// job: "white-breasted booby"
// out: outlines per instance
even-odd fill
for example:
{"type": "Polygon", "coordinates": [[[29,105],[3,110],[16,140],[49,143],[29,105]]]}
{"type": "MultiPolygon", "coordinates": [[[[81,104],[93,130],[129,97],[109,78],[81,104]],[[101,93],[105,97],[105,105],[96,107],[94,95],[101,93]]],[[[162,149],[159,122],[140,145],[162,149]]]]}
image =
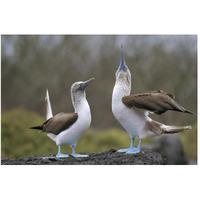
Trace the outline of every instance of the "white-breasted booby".
{"type": "Polygon", "coordinates": [[[86,157],[89,155],[75,154],[75,148],[78,140],[83,136],[90,126],[91,122],[91,114],[89,105],[87,101],[86,96],[85,90],[88,85],[95,79],[93,78],[87,81],[83,82],[82,81],[74,83],[71,87],[71,97],[73,105],[75,112],[73,113],[60,113],[54,116],[53,116],[50,103],[48,91],[45,99],[46,103],[46,115],[47,121],[42,124],[41,126],[31,127],[31,129],[37,129],[47,133],[48,137],[54,141],[58,147],[58,153],[55,157],[68,157],[68,154],[61,154],[61,145],[66,144],[71,145],[72,149],[72,156],[77,157],[86,157]]]}
{"type": "Polygon", "coordinates": [[[165,125],[153,120],[148,116],[149,112],[153,113],[160,114],[160,115],[168,110],[183,112],[193,114],[192,112],[185,109],[176,102],[174,100],[174,96],[162,91],[163,90],[158,91],[146,92],[148,93],[130,95],[131,89],[131,74],[124,60],[123,52],[122,50],[120,65],[116,73],[116,80],[112,96],[112,111],[115,117],[118,121],[129,134],[131,138],[131,144],[130,148],[117,150],[120,152],[125,152],[129,154],[136,153],[140,152],[142,140],[148,137],[164,134],[168,134],[180,132],[191,128],[191,126],[171,126],[165,125]],[[139,143],[137,148],[134,147],[134,141],[135,137],[139,137],[139,143]]]}

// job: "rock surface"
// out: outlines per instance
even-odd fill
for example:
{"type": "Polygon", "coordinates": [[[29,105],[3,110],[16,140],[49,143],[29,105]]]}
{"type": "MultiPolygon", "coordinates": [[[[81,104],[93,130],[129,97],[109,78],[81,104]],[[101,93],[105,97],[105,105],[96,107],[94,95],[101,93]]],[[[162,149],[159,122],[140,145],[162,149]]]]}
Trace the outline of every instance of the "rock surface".
{"type": "Polygon", "coordinates": [[[43,157],[44,156],[33,156],[26,158],[18,158],[12,159],[2,158],[1,161],[1,165],[163,165],[167,164],[167,160],[164,158],[157,152],[150,150],[146,149],[142,149],[140,153],[136,154],[131,154],[117,153],[116,150],[111,149],[111,150],[104,152],[92,153],[88,153],[89,157],[83,158],[75,158],[71,156],[67,158],[56,158],[55,155],[51,155],[43,157]]]}

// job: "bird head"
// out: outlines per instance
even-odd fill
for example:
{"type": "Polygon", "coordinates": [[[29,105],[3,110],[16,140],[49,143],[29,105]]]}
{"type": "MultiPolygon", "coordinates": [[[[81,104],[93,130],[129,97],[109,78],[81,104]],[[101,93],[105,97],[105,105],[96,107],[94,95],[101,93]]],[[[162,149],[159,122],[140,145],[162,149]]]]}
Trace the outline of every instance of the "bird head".
{"type": "Polygon", "coordinates": [[[84,92],[86,88],[94,79],[95,78],[92,78],[86,81],[82,81],[76,82],[71,86],[71,92],[74,93],[79,93],[84,92]]]}
{"type": "MultiPolygon", "coordinates": [[[[120,64],[117,71],[116,72],[116,82],[119,83],[129,85],[131,85],[131,74],[129,70],[127,65],[126,65],[123,53],[123,49],[122,49],[121,53],[121,57],[120,64]]],[[[121,48],[123,48],[123,47],[122,45],[121,48]]]]}
{"type": "Polygon", "coordinates": [[[71,86],[71,93],[72,101],[74,106],[78,104],[79,102],[80,104],[80,102],[83,97],[85,97],[85,90],[88,85],[95,79],[93,78],[90,79],[86,81],[82,81],[76,82],[71,86]]]}

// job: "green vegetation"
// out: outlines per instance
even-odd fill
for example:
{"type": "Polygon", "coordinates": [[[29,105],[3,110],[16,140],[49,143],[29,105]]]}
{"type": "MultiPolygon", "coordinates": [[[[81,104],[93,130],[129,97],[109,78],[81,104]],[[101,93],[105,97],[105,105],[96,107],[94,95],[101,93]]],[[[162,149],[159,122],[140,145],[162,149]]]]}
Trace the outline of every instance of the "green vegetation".
{"type": "Polygon", "coordinates": [[[28,112],[24,110],[20,109],[15,109],[17,110],[9,111],[11,112],[2,113],[2,124],[1,147],[2,147],[1,151],[2,157],[6,157],[10,158],[17,157],[24,157],[33,155],[44,154],[48,154],[49,152],[53,152],[57,149],[56,148],[53,143],[53,142],[47,140],[45,134],[39,134],[36,130],[35,132],[29,129],[29,127],[43,123],[45,119],[32,112],[28,112]]]}
{"type": "MultiPolygon", "coordinates": [[[[21,109],[17,109],[9,112],[2,113],[2,122],[1,151],[2,157],[14,158],[15,157],[24,157],[36,155],[42,155],[57,154],[57,147],[53,141],[46,136],[46,133],[39,133],[39,131],[29,129],[29,127],[38,125],[42,124],[46,119],[33,112],[28,111],[21,109]]],[[[112,149],[127,148],[130,144],[130,139],[127,133],[121,130],[112,128],[104,131],[96,130],[91,128],[87,132],[79,141],[76,149],[77,153],[82,152],[99,152],[108,150],[112,149]]],[[[184,133],[180,135],[182,141],[187,155],[196,158],[197,154],[197,126],[194,126],[192,130],[184,133]]],[[[62,153],[71,153],[71,147],[68,145],[62,145],[62,153]]],[[[154,138],[149,138],[144,140],[143,144],[147,143],[154,138]]]]}

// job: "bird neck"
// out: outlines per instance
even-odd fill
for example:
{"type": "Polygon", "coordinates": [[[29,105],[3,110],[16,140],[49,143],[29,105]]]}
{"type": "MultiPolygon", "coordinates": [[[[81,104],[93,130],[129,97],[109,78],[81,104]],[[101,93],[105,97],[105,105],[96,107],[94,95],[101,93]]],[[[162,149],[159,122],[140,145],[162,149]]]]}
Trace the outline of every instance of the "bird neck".
{"type": "Polygon", "coordinates": [[[127,72],[120,71],[119,73],[117,70],[116,75],[116,80],[113,92],[114,95],[117,96],[121,97],[121,98],[125,96],[130,95],[131,89],[131,74],[128,68],[127,71],[127,72]]]}
{"type": "Polygon", "coordinates": [[[130,95],[130,87],[126,86],[118,85],[120,84],[115,84],[113,91],[112,98],[112,109],[120,103],[122,103],[122,99],[125,95],[126,96],[130,95]]]}
{"type": "Polygon", "coordinates": [[[122,97],[130,95],[131,89],[131,84],[127,84],[123,82],[116,80],[115,86],[114,87],[113,94],[122,98],[122,97]]]}
{"type": "Polygon", "coordinates": [[[86,95],[84,91],[83,93],[82,93],[78,95],[72,95],[72,101],[75,112],[76,113],[81,114],[79,113],[86,112],[90,112],[90,108],[86,98],[86,95]]]}

